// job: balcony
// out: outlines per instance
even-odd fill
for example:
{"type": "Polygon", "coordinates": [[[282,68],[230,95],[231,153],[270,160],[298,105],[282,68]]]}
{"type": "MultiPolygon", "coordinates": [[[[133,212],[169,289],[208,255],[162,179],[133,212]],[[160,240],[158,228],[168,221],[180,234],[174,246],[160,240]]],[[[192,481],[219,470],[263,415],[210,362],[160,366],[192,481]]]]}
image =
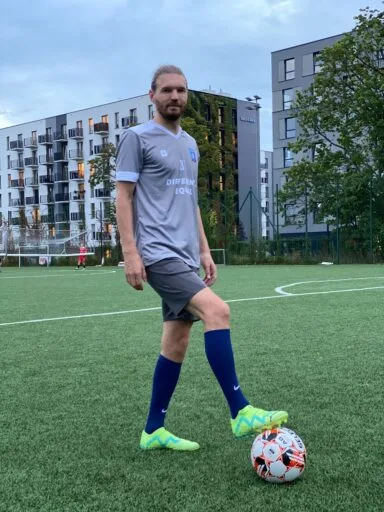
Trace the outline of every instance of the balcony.
{"type": "Polygon", "coordinates": [[[10,199],[9,204],[10,207],[24,207],[24,202],[19,198],[13,198],[15,199],[10,199]]]}
{"type": "Polygon", "coordinates": [[[54,199],[53,195],[47,194],[49,195],[41,195],[40,198],[40,204],[54,204],[54,199]]]}
{"type": "Polygon", "coordinates": [[[71,212],[70,216],[70,220],[72,221],[76,221],[85,222],[85,215],[83,211],[83,213],[79,212],[71,212]]]}
{"type": "Polygon", "coordinates": [[[39,204],[39,198],[34,196],[30,196],[25,198],[25,204],[29,206],[38,206],[39,204]]]}
{"type": "Polygon", "coordinates": [[[94,124],[94,132],[95,134],[106,135],[109,133],[109,123],[100,122],[102,123],[98,123],[94,124]]]}
{"type": "Polygon", "coordinates": [[[69,180],[68,172],[66,169],[65,171],[61,171],[54,174],[54,181],[57,182],[68,182],[69,180]]]}
{"type": "Polygon", "coordinates": [[[38,146],[38,141],[36,137],[31,137],[29,138],[24,138],[24,146],[25,148],[29,148],[36,149],[38,146]]]}
{"type": "Polygon", "coordinates": [[[77,181],[84,181],[84,173],[80,173],[77,171],[71,171],[70,174],[70,180],[77,181]]]}
{"type": "Polygon", "coordinates": [[[16,159],[18,160],[11,160],[10,164],[10,168],[16,170],[20,170],[24,169],[24,165],[22,160],[16,159]]]}
{"type": "Polygon", "coordinates": [[[126,116],[128,117],[123,117],[121,120],[122,126],[123,128],[136,125],[138,122],[138,117],[136,116],[126,116]]]}
{"type": "Polygon", "coordinates": [[[32,187],[40,186],[39,185],[39,181],[37,177],[28,177],[30,178],[25,178],[25,186],[32,187]]]}
{"type": "Polygon", "coordinates": [[[55,197],[55,202],[69,202],[69,193],[56,193],[54,197],[55,197]]]}
{"type": "Polygon", "coordinates": [[[40,155],[39,158],[39,163],[43,165],[53,165],[54,160],[52,155],[40,155]]]}
{"type": "Polygon", "coordinates": [[[57,131],[59,132],[54,132],[53,139],[56,142],[65,142],[68,140],[68,136],[66,132],[64,131],[57,131]]]}
{"type": "Polygon", "coordinates": [[[50,224],[54,223],[54,216],[53,214],[49,214],[47,215],[41,215],[41,223],[45,224],[49,223],[50,224]]]}
{"type": "Polygon", "coordinates": [[[24,147],[23,145],[23,141],[21,140],[10,141],[10,146],[9,146],[11,151],[17,151],[22,152],[24,147]]]}
{"type": "Polygon", "coordinates": [[[46,185],[52,184],[54,183],[54,179],[52,175],[43,175],[39,177],[39,180],[40,184],[48,184],[46,185]]]}
{"type": "Polygon", "coordinates": [[[38,167],[39,163],[37,157],[26,157],[28,158],[24,158],[24,161],[25,167],[29,167],[34,168],[38,167]]]}
{"type": "Polygon", "coordinates": [[[106,144],[103,144],[99,145],[95,145],[93,149],[93,154],[95,155],[99,155],[103,153],[103,151],[109,146],[106,144]]]}
{"type": "Polygon", "coordinates": [[[95,189],[95,197],[98,198],[103,198],[110,199],[111,195],[111,190],[109,189],[95,189]]]}
{"type": "Polygon", "coordinates": [[[68,162],[68,156],[67,151],[63,151],[61,152],[55,152],[54,155],[53,160],[54,158],[54,162],[68,162]]]}
{"type": "Polygon", "coordinates": [[[83,128],[71,128],[73,129],[69,129],[68,134],[69,138],[79,140],[83,139],[83,128]]]}
{"type": "Polygon", "coordinates": [[[38,136],[38,140],[39,144],[46,145],[52,145],[53,143],[53,138],[51,134],[48,134],[44,135],[40,135],[38,136]]]}
{"type": "Polygon", "coordinates": [[[85,201],[85,191],[75,191],[70,194],[70,199],[74,201],[83,202],[85,201]]]}
{"type": "Polygon", "coordinates": [[[84,159],[84,157],[83,150],[77,149],[73,149],[69,151],[69,159],[79,161],[84,159]]]}
{"type": "Polygon", "coordinates": [[[17,179],[11,180],[11,188],[24,188],[24,179],[19,179],[21,178],[17,179]]]}
{"type": "Polygon", "coordinates": [[[61,222],[65,222],[65,223],[69,222],[69,217],[68,213],[57,213],[59,214],[55,214],[54,219],[55,217],[55,222],[59,223],[61,222]]]}

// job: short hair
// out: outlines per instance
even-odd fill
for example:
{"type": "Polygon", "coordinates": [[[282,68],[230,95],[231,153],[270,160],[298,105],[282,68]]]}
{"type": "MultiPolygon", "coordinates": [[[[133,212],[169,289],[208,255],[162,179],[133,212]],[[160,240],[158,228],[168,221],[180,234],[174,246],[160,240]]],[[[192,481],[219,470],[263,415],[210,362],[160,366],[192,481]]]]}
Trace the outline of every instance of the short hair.
{"type": "Polygon", "coordinates": [[[152,79],[151,84],[151,91],[155,91],[157,87],[157,81],[159,77],[163,74],[177,74],[183,76],[187,82],[185,75],[182,70],[178,67],[174,65],[161,65],[155,72],[152,79]]]}

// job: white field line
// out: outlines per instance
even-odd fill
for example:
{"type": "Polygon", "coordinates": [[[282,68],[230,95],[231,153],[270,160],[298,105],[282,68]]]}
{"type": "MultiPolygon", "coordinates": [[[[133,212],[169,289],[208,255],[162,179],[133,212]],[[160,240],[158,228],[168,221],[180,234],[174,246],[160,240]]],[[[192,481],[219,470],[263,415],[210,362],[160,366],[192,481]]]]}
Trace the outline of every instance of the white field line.
{"type": "Polygon", "coordinates": [[[323,283],[333,282],[337,282],[354,281],[361,280],[380,279],[384,279],[384,277],[380,277],[374,276],[376,277],[368,277],[352,278],[336,279],[322,280],[306,281],[289,284],[275,288],[275,292],[282,295],[286,295],[288,296],[293,295],[297,295],[299,294],[290,293],[283,290],[286,288],[292,287],[304,284],[323,283]]]}
{"type": "MultiPolygon", "coordinates": [[[[69,316],[61,317],[45,318],[12,322],[0,323],[0,327],[27,324],[33,324],[47,322],[69,320],[87,318],[94,317],[92,318],[99,317],[110,316],[157,311],[161,309],[160,307],[153,307],[151,308],[147,308],[109,312],[69,316]]],[[[284,295],[264,296],[260,297],[246,298],[226,300],[227,303],[233,303],[251,301],[266,300],[297,297],[323,295],[338,293],[343,293],[363,291],[384,289],[384,286],[379,286],[377,287],[370,287],[353,289],[335,290],[303,293],[284,295]]]]}
{"type": "Polygon", "coordinates": [[[82,271],[80,270],[78,271],[74,269],[71,271],[61,271],[57,274],[26,275],[20,276],[0,276],[0,280],[9,279],[31,279],[29,278],[38,279],[45,279],[53,277],[61,277],[65,276],[66,278],[70,276],[78,276],[79,274],[84,275],[93,275],[91,276],[99,275],[103,275],[107,274],[116,273],[116,270],[102,271],[98,271],[86,270],[82,271]]]}

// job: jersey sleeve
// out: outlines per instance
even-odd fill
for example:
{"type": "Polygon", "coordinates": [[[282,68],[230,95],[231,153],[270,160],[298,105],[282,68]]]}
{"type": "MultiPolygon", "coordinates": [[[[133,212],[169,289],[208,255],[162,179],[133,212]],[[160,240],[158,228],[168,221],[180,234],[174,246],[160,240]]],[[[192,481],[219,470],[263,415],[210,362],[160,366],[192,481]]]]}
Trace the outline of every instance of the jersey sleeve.
{"type": "Polygon", "coordinates": [[[132,130],[128,129],[123,135],[119,144],[116,159],[116,181],[137,182],[143,166],[143,158],[141,145],[139,136],[132,130]]]}

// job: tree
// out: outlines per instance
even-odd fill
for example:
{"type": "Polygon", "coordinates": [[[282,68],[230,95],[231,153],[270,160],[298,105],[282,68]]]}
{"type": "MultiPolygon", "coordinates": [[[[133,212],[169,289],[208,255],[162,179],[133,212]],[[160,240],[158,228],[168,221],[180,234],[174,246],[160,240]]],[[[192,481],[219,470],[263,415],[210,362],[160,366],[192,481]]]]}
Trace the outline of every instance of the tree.
{"type": "MultiPolygon", "coordinates": [[[[103,147],[101,154],[88,162],[91,170],[89,182],[92,188],[99,184],[103,184],[104,190],[108,190],[112,193],[115,188],[116,168],[116,148],[111,142],[103,147]]],[[[108,217],[115,228],[117,228],[115,202],[109,202],[109,210],[107,213],[108,217]]]]}
{"type": "Polygon", "coordinates": [[[331,47],[325,48],[320,55],[321,70],[316,75],[310,87],[298,93],[293,108],[300,130],[297,140],[289,148],[301,158],[285,172],[287,181],[280,193],[281,204],[296,203],[296,217],[302,224],[304,217],[304,193],[308,196],[307,212],[316,213],[318,221],[340,226],[346,234],[359,240],[365,249],[372,251],[384,224],[384,12],[364,8],[356,18],[356,27],[331,47]]]}
{"type": "MultiPolygon", "coordinates": [[[[92,188],[102,183],[104,190],[110,191],[110,198],[115,187],[116,175],[116,148],[111,142],[102,148],[101,154],[88,162],[90,166],[90,177],[89,182],[92,188]]],[[[104,211],[104,218],[110,222],[114,228],[116,237],[116,242],[118,253],[117,257],[119,261],[122,260],[119,233],[117,228],[116,211],[115,201],[111,201],[107,203],[107,207],[104,211]]],[[[103,238],[103,226],[100,235],[103,238]]]]}

